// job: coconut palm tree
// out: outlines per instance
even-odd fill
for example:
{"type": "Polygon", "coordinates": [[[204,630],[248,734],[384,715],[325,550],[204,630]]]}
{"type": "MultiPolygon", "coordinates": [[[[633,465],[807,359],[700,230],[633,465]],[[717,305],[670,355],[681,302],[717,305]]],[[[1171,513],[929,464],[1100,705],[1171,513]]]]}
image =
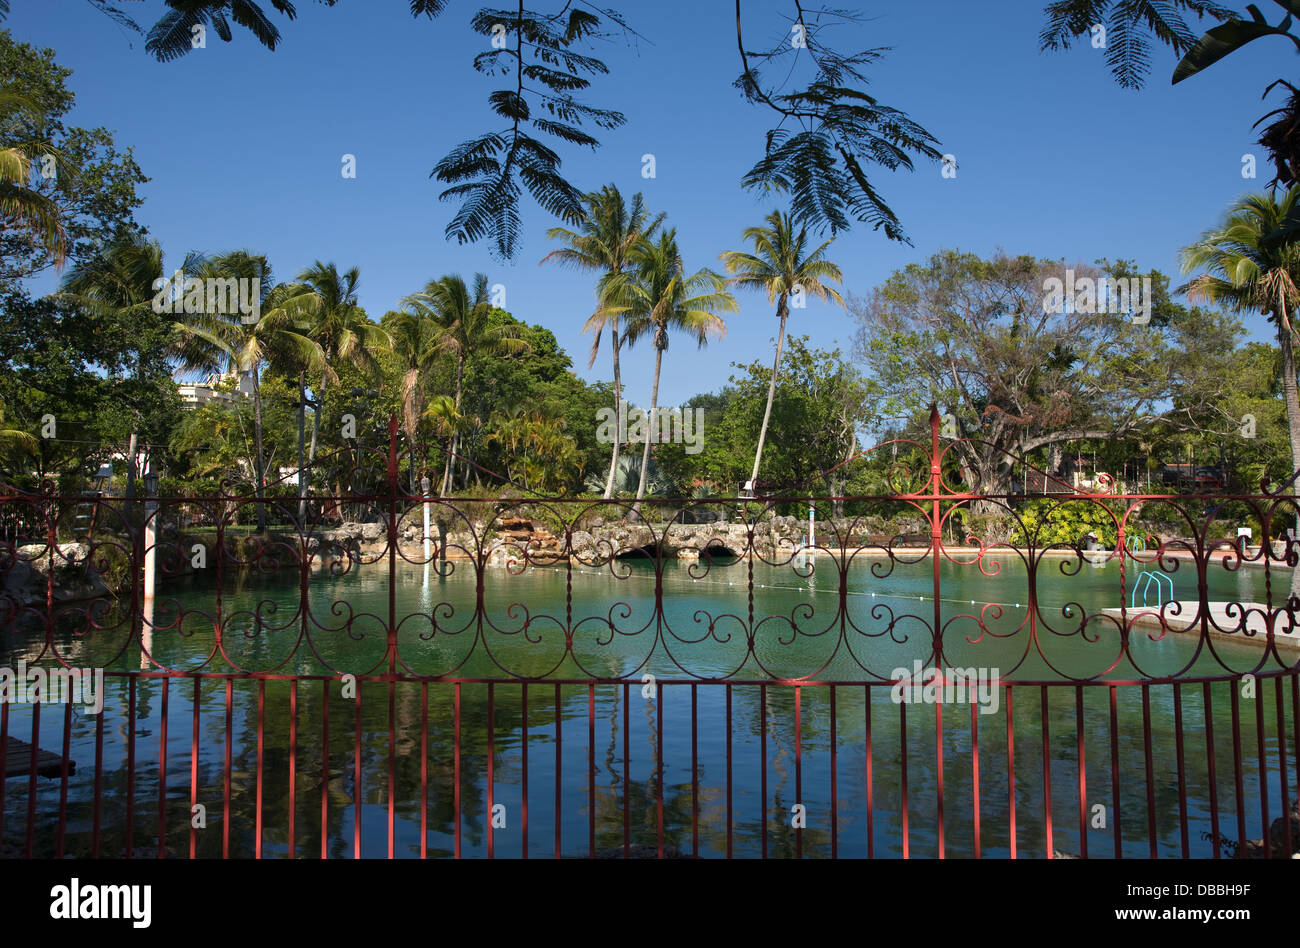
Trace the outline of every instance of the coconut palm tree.
{"type": "MultiPolygon", "coordinates": [[[[1206,270],[1179,289],[1194,301],[1211,301],[1239,313],[1261,313],[1275,326],[1282,357],[1282,379],[1292,457],[1292,471],[1300,471],[1300,404],[1294,346],[1296,329],[1292,317],[1300,301],[1300,243],[1291,241],[1276,242],[1268,239],[1295,210],[1300,199],[1300,185],[1295,185],[1279,198],[1269,193],[1247,194],[1234,203],[1219,226],[1205,233],[1197,242],[1181,251],[1183,273],[1206,270]]],[[[1300,597],[1300,568],[1292,574],[1291,595],[1300,597]]],[[[1297,516],[1297,533],[1300,537],[1300,515],[1297,516]]]]}
{"type": "Polygon", "coordinates": [[[801,226],[796,233],[790,214],[775,211],[766,218],[767,226],[750,227],[744,231],[743,239],[753,243],[754,252],[726,251],[720,255],[729,273],[734,274],[729,281],[734,286],[766,292],[770,304],[775,303],[779,325],[772,373],[751,476],[747,488],[752,489],[757,481],[776,388],[791,295],[796,293],[799,307],[809,297],[844,305],[843,298],[826,282],[841,282],[842,274],[838,266],[823,257],[834,238],[828,240],[809,253],[807,230],[801,226]]]}
{"type": "Polygon", "coordinates": [[[305,466],[303,460],[303,450],[307,378],[305,366],[299,365],[299,520],[305,515],[305,498],[308,491],[318,443],[324,396],[328,383],[337,379],[333,366],[345,360],[374,376],[380,372],[374,351],[388,347],[392,341],[382,328],[370,321],[358,303],[359,268],[354,267],[341,274],[335,264],[317,261],[298,275],[297,282],[286,289],[282,305],[291,317],[297,329],[318,344],[323,357],[319,386],[313,385],[315,407],[311,440],[305,466]]]}
{"type": "MultiPolygon", "coordinates": [[[[589,369],[597,358],[604,329],[609,328],[613,363],[616,418],[623,418],[620,360],[621,339],[618,314],[609,304],[608,291],[615,276],[623,273],[630,267],[630,253],[642,237],[651,238],[666,216],[663,212],[651,218],[641,193],[635,194],[629,209],[617,187],[611,184],[584,196],[586,211],[577,231],[561,227],[550,228],[547,233],[548,239],[561,241],[567,246],[550,252],[540,263],[552,260],[586,271],[601,274],[596,287],[597,308],[584,326],[584,332],[595,333],[589,361],[589,369]]],[[[620,454],[620,439],[616,437],[613,444],[609,472],[602,496],[607,499],[612,496],[620,454]]]]}
{"type": "Polygon", "coordinates": [[[304,323],[300,289],[292,285],[275,285],[267,258],[236,250],[204,261],[195,271],[199,280],[231,278],[260,281],[260,319],[246,323],[239,313],[189,313],[176,323],[177,357],[186,370],[235,371],[250,379],[254,413],[254,468],[259,532],[266,532],[264,497],[265,480],[262,435],[261,370],[264,364],[276,363],[287,371],[325,372],[326,360],[321,345],[309,336],[304,323]]]}
{"type": "MultiPolygon", "coordinates": [[[[401,385],[400,392],[403,426],[413,450],[419,443],[418,434],[422,418],[429,403],[427,383],[441,354],[437,348],[438,325],[428,314],[406,311],[393,311],[385,315],[383,324],[391,340],[391,349],[401,372],[401,385]]],[[[416,466],[413,458],[411,469],[411,489],[416,490],[416,466]]]]}
{"type": "Polygon", "coordinates": [[[61,153],[40,136],[12,134],[14,129],[42,127],[45,115],[29,99],[9,89],[0,89],[0,129],[10,130],[0,142],[0,217],[5,229],[15,229],[25,232],[37,246],[49,253],[58,268],[66,262],[67,236],[58,205],[53,199],[32,186],[34,164],[38,159],[48,155],[56,159],[64,176],[75,173],[61,153]]]}
{"type": "MultiPolygon", "coordinates": [[[[493,325],[491,316],[493,309],[489,302],[487,276],[476,273],[473,294],[459,275],[449,275],[428,283],[424,290],[405,299],[402,304],[407,313],[431,317],[437,325],[436,351],[450,355],[456,359],[456,377],[453,407],[455,415],[459,417],[462,411],[465,365],[470,352],[485,357],[522,354],[530,348],[522,338],[521,327],[515,324],[493,325]]],[[[445,496],[451,488],[454,457],[459,447],[462,428],[453,432],[444,470],[441,492],[445,496]]]]}
{"type": "Polygon", "coordinates": [[[631,516],[638,516],[645,491],[651,444],[657,427],[657,399],[663,355],[669,345],[670,330],[683,331],[695,338],[700,348],[725,334],[725,324],[718,312],[734,312],[738,307],[722,276],[706,268],[687,275],[677,243],[675,228],[661,232],[656,241],[642,239],[631,252],[633,272],[618,275],[610,281],[609,293],[610,307],[624,318],[626,344],[630,348],[643,338],[651,336],[655,352],[655,369],[637,493],[631,516]]]}

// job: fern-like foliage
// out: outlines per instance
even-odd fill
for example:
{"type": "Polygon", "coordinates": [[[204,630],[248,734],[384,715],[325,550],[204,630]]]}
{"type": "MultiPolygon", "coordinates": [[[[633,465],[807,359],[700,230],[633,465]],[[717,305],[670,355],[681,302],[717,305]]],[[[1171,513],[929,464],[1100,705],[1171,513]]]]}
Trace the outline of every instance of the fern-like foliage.
{"type": "Polygon", "coordinates": [[[548,212],[572,224],[583,219],[582,192],[562,176],[560,155],[530,133],[537,132],[570,144],[595,149],[600,143],[583,125],[609,130],[625,123],[622,113],[586,105],[575,96],[590,86],[589,76],[608,73],[608,66],[578,48],[587,41],[601,36],[605,21],[625,32],[629,29],[615,11],[592,11],[567,4],[557,14],[547,15],[527,9],[521,3],[515,11],[483,8],[472,19],[472,29],[491,40],[492,48],[474,57],[474,68],[485,75],[513,76],[513,86],[493,91],[488,98],[492,111],[507,123],[505,127],[461,143],[437,163],[430,176],[447,185],[439,198],[460,201],[460,208],[446,228],[446,235],[462,244],[490,239],[495,257],[509,261],[517,255],[520,227],[519,200],[525,190],[548,212]]]}
{"type": "Polygon", "coordinates": [[[912,169],[914,155],[938,161],[937,139],[903,112],[884,105],[864,91],[866,67],[882,58],[882,48],[843,53],[825,42],[829,27],[862,19],[855,13],[827,8],[809,12],[796,0],[791,28],[767,53],[745,49],[742,27],[742,0],[736,0],[737,39],[743,72],[734,83],[748,102],[768,107],[781,116],[779,124],[767,133],[764,155],[741,180],[745,188],[760,191],[773,190],[789,194],[794,218],[818,231],[829,228],[832,233],[849,229],[854,220],[870,224],[891,239],[909,243],[900,221],[868,177],[864,166],[875,164],[888,170],[912,169]],[[802,88],[785,91],[800,65],[811,69],[811,76],[802,88]],[[779,85],[769,85],[765,78],[768,72],[786,76],[779,85]]]}
{"type": "MultiPolygon", "coordinates": [[[[211,27],[225,43],[233,39],[231,23],[248,30],[258,42],[273,51],[280,41],[280,33],[260,4],[251,0],[165,0],[168,9],[152,28],[147,36],[146,51],[164,62],[179,58],[192,50],[193,26],[211,27]]],[[[411,15],[433,18],[443,12],[450,0],[409,0],[411,15]]],[[[139,30],[121,11],[109,5],[108,0],[88,0],[122,24],[139,30]]],[[[269,0],[270,7],[293,21],[298,13],[291,0],[269,0]]],[[[315,0],[331,8],[341,0],[315,0]]]]}
{"type": "Polygon", "coordinates": [[[1068,49],[1074,39],[1092,35],[1093,27],[1099,24],[1105,28],[1106,62],[1120,87],[1136,89],[1141,87],[1149,73],[1152,39],[1170,47],[1180,56],[1192,48],[1199,39],[1183,19],[1183,12],[1195,15],[1198,20],[1207,17],[1222,21],[1236,18],[1236,12],[1210,0],[1058,0],[1045,7],[1046,23],[1040,33],[1040,47],[1043,52],[1068,49]]]}

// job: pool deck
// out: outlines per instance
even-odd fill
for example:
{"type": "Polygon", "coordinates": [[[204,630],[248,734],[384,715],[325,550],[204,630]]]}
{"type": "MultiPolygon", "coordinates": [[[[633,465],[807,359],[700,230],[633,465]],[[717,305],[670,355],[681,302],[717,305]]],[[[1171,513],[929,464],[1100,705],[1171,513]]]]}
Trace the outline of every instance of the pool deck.
{"type": "MultiPolygon", "coordinates": [[[[1212,635],[1262,647],[1268,646],[1266,615],[1270,610],[1263,604],[1253,602],[1235,603],[1212,601],[1207,603],[1211,624],[1208,631],[1212,635]],[[1225,632],[1220,629],[1236,629],[1241,621],[1240,611],[1228,616],[1228,606],[1239,606],[1260,611],[1249,613],[1245,631],[1225,632]]],[[[1184,627],[1200,619],[1200,606],[1197,600],[1176,601],[1181,610],[1177,615],[1167,615],[1166,620],[1170,625],[1170,633],[1174,635],[1199,635],[1199,626],[1180,631],[1184,627]]],[[[1274,637],[1279,649],[1300,650],[1300,630],[1293,625],[1289,616],[1281,614],[1276,618],[1277,628],[1274,637]]],[[[1130,628],[1147,629],[1162,629],[1162,620],[1158,609],[1146,607],[1126,610],[1130,628]]],[[[1117,608],[1103,609],[1104,614],[1120,619],[1122,611],[1117,608]]]]}

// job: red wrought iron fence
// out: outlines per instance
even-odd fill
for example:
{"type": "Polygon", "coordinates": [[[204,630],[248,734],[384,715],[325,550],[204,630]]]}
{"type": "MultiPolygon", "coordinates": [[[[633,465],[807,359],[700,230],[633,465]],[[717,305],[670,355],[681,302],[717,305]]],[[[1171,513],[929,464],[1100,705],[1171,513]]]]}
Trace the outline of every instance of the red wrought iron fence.
{"type": "Polygon", "coordinates": [[[872,496],[612,501],[534,497],[464,500],[407,492],[395,422],[379,468],[387,489],[297,501],[232,495],[96,500],[93,531],[79,531],[85,497],[2,490],[0,712],[0,840],[6,856],[127,857],[555,856],[560,857],[1031,857],[1291,855],[1300,845],[1294,790],[1300,783],[1300,694],[1290,581],[1297,554],[1276,539],[1297,513],[1285,492],[1175,496],[1078,492],[1059,484],[1039,495],[985,496],[960,486],[934,415],[929,444],[892,443],[886,490],[872,496]]]}

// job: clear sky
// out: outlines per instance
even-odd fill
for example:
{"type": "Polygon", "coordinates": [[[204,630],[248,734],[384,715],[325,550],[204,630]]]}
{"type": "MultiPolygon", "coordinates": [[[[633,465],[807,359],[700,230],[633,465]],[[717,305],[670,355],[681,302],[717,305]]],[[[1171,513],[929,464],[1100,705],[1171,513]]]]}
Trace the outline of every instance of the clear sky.
{"type": "MultiPolygon", "coordinates": [[[[590,338],[580,332],[594,300],[589,276],[537,263],[550,249],[544,231],[557,222],[525,198],[523,252],[512,266],[493,261],[485,244],[459,247],[442,234],[456,206],[441,202],[429,171],[451,146],[499,124],[485,102],[499,82],[474,72],[470,60],[488,44],[467,26],[478,0],[454,0],[439,20],[412,20],[405,0],[345,0],[332,9],[302,0],[295,23],[273,14],[284,40],[272,54],[239,29],[229,45],[209,33],[208,47],[164,65],[145,55],[142,38],[115,25],[83,0],[15,0],[7,26],[17,39],[55,49],[78,99],[71,123],[113,128],[150,178],[138,217],[162,243],[171,267],[188,252],[249,248],[269,256],[278,279],[289,279],[317,259],[361,268],[360,300],[374,319],[434,277],[483,271],[507,289],[506,306],[517,318],[551,328],[589,381],[611,377],[607,352],[587,371],[590,338]],[[356,155],[356,180],[341,177],[343,154],[356,155]]],[[[1178,250],[1212,224],[1239,193],[1263,187],[1271,172],[1261,164],[1256,181],[1242,180],[1242,154],[1263,155],[1250,124],[1275,105],[1258,99],[1266,83],[1293,71],[1295,53],[1285,39],[1264,39],[1176,88],[1169,85],[1173,54],[1158,48],[1151,80],[1142,92],[1120,90],[1086,41],[1067,54],[1037,52],[1043,0],[858,4],[870,21],[841,31],[838,46],[893,48],[872,71],[871,93],[925,125],[960,162],[956,179],[944,179],[937,163],[871,177],[902,219],[915,246],[895,245],[863,224],[831,246],[850,293],[865,294],[893,270],[947,247],[989,255],[999,249],[1076,262],[1125,257],[1176,276],[1178,250]]],[[[677,227],[687,268],[720,267],[719,251],[742,248],[740,234],[775,206],[742,191],[739,178],[760,157],[770,115],[743,102],[731,84],[738,73],[733,6],[720,0],[617,3],[642,39],[605,43],[596,51],[612,68],[586,95],[585,102],[625,112],[628,125],[603,134],[596,153],[563,146],[564,172],[585,191],[613,181],[627,194],[638,190],[677,227]],[[643,179],[641,157],[655,155],[657,177],[643,179]]],[[[769,360],[776,321],[764,297],[746,293],[724,339],[701,352],[680,337],[666,354],[660,402],[671,405],[726,383],[732,361],[769,360]]],[[[809,333],[818,346],[849,346],[854,326],[842,310],[813,302],[793,316],[791,331],[809,333]]],[[[746,0],[747,46],[767,47],[788,33],[787,3],[746,0]]],[[[623,361],[629,398],[648,401],[654,351],[647,344],[623,361]]],[[[141,24],[152,24],[163,4],[121,2],[141,24]]]]}

